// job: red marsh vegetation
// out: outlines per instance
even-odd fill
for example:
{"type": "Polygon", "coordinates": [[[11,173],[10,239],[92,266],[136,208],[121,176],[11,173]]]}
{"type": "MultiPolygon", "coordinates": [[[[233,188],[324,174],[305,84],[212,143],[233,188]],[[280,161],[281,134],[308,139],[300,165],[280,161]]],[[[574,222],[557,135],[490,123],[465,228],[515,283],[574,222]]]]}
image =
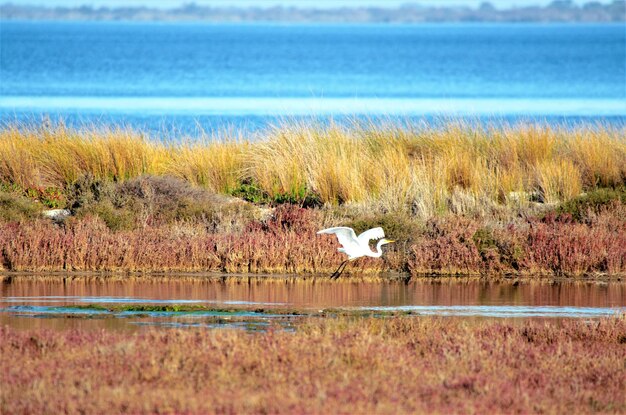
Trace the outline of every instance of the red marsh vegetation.
{"type": "Polygon", "coordinates": [[[132,334],[91,330],[49,331],[18,330],[8,327],[0,328],[0,412],[16,414],[39,413],[423,413],[624,413],[626,409],[626,378],[624,368],[626,357],[626,321],[623,317],[594,321],[571,320],[542,322],[479,321],[448,318],[401,317],[369,319],[343,317],[329,320],[311,319],[292,332],[273,330],[261,334],[230,330],[140,330],[132,334]]]}
{"type": "Polygon", "coordinates": [[[624,275],[626,268],[626,145],[624,130],[599,125],[568,128],[533,125],[493,128],[451,123],[438,129],[393,125],[318,126],[287,124],[246,139],[234,133],[219,138],[152,140],[139,132],[119,129],[70,130],[62,126],[37,128],[5,127],[0,130],[0,266],[9,271],[203,271],[269,273],[331,273],[342,260],[332,236],[316,236],[314,231],[341,224],[360,230],[381,225],[396,244],[387,247],[383,260],[362,259],[348,267],[345,273],[377,275],[387,270],[413,276],[429,273],[465,275],[498,274],[578,276],[601,274],[624,275]],[[55,221],[41,218],[43,208],[67,208],[70,219],[55,221]]]}
{"type": "MultiPolygon", "coordinates": [[[[210,271],[234,273],[331,273],[344,258],[336,251],[338,244],[334,237],[315,235],[324,225],[323,211],[284,205],[274,210],[273,215],[265,220],[251,220],[240,231],[220,232],[197,225],[149,226],[137,229],[111,230],[100,217],[89,216],[59,225],[43,220],[22,223],[8,222],[0,225],[0,260],[4,269],[19,271],[210,271]]],[[[466,275],[479,274],[500,274],[576,276],[595,274],[622,275],[626,270],[626,234],[625,207],[620,204],[594,215],[588,223],[577,222],[567,215],[532,218],[493,225],[480,220],[454,215],[434,218],[422,224],[395,225],[387,221],[387,234],[399,240],[383,255],[383,260],[361,259],[347,268],[346,274],[374,274],[391,271],[413,276],[429,273],[466,275]]],[[[370,222],[359,221],[355,224],[371,226],[379,223],[375,219],[370,222]]]]}

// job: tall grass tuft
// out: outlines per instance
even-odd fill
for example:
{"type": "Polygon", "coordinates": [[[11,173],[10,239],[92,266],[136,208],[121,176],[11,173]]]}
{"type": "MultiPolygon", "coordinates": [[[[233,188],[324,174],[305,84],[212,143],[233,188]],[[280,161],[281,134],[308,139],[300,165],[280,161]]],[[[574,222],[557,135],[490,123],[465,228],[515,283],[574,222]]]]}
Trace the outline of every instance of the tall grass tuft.
{"type": "Polygon", "coordinates": [[[161,173],[171,175],[186,180],[192,184],[207,188],[214,192],[229,193],[236,189],[241,181],[243,172],[243,158],[249,143],[236,141],[207,141],[193,142],[187,141],[181,144],[169,146],[166,150],[164,160],[158,169],[161,173]]]}
{"type": "Polygon", "coordinates": [[[242,139],[235,132],[216,140],[208,136],[201,140],[157,141],[131,130],[97,128],[74,130],[62,126],[33,128],[6,127],[0,131],[0,180],[27,188],[52,186],[63,188],[86,174],[101,180],[122,181],[141,175],[171,175],[216,192],[232,193],[244,185],[251,185],[274,200],[302,201],[311,196],[324,203],[361,205],[380,212],[396,211],[427,219],[437,214],[448,212],[486,214],[497,205],[516,206],[535,201],[558,203],[599,187],[618,187],[626,184],[626,135],[624,130],[607,126],[553,127],[542,125],[520,125],[503,127],[475,126],[453,123],[440,128],[394,124],[321,125],[310,123],[288,122],[260,134],[258,139],[242,139]]]}

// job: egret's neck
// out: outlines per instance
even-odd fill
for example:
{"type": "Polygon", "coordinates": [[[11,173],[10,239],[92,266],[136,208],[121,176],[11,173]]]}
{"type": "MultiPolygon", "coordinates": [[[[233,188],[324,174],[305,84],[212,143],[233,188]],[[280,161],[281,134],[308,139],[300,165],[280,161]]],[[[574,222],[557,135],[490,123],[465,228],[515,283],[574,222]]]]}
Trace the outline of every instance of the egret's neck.
{"type": "Polygon", "coordinates": [[[376,251],[371,254],[370,256],[373,257],[377,258],[382,256],[382,250],[381,248],[385,241],[381,240],[377,243],[376,247],[376,251]]]}

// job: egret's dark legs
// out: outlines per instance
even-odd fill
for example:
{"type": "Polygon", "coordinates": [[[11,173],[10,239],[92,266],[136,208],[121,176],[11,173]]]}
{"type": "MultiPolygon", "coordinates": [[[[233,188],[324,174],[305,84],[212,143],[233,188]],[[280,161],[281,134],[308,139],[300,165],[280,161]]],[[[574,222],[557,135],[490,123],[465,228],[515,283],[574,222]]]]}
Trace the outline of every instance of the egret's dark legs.
{"type": "Polygon", "coordinates": [[[350,260],[345,260],[345,261],[341,263],[337,270],[329,277],[332,279],[337,279],[341,274],[345,268],[349,261],[350,260]]]}

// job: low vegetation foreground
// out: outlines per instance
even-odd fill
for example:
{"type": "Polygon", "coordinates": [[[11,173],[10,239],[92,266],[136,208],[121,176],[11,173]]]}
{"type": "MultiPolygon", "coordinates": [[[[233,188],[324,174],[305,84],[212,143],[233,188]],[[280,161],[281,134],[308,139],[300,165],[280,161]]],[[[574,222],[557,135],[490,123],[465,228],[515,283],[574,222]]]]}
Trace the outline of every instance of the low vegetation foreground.
{"type": "Polygon", "coordinates": [[[0,262],[4,270],[185,271],[329,273],[342,261],[332,237],[314,235],[316,230],[341,224],[358,230],[383,225],[388,236],[399,241],[388,250],[383,261],[360,260],[345,272],[375,275],[388,271],[414,276],[426,273],[463,274],[623,275],[626,268],[626,131],[601,125],[560,128],[536,125],[490,128],[451,123],[439,129],[392,124],[384,125],[324,126],[289,124],[247,138],[242,132],[197,140],[148,138],[136,131],[107,129],[71,130],[62,126],[34,128],[5,126],[0,132],[0,262]],[[67,209],[63,211],[44,214],[48,209],[67,209]]]}
{"type": "Polygon", "coordinates": [[[65,331],[22,331],[8,327],[0,329],[0,413],[10,413],[395,413],[622,413],[626,411],[624,370],[626,334],[626,322],[623,317],[594,321],[529,322],[479,321],[426,317],[344,318],[335,319],[312,319],[291,332],[276,330],[255,334],[230,330],[144,330],[133,333],[80,329],[65,331]]]}

